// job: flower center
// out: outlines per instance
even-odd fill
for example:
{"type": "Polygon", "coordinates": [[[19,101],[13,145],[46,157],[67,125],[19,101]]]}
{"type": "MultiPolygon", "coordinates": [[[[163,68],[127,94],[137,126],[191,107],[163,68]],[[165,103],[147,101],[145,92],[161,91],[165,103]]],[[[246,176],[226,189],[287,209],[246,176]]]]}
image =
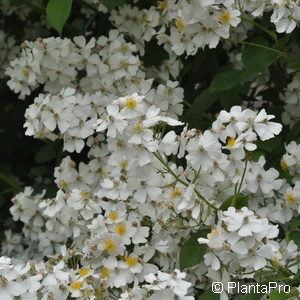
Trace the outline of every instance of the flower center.
{"type": "Polygon", "coordinates": [[[106,278],[109,277],[110,273],[109,269],[105,267],[102,267],[100,273],[102,278],[106,278]]]}
{"type": "Polygon", "coordinates": [[[108,240],[104,240],[104,250],[108,252],[112,252],[116,249],[116,245],[115,242],[109,239],[108,240]]]}
{"type": "Polygon", "coordinates": [[[133,125],[133,131],[138,134],[143,132],[143,128],[144,130],[142,123],[137,123],[133,125]]]}
{"type": "Polygon", "coordinates": [[[287,168],[287,162],[286,164],[285,160],[282,159],[280,162],[280,167],[284,170],[288,169],[287,168]]]}
{"type": "Polygon", "coordinates": [[[231,16],[230,12],[226,11],[224,12],[220,15],[219,20],[223,23],[227,23],[231,20],[231,16]]]}
{"type": "Polygon", "coordinates": [[[138,259],[135,257],[127,257],[126,259],[125,257],[125,262],[130,266],[128,267],[132,267],[134,266],[138,263],[138,259]]]}
{"type": "Polygon", "coordinates": [[[82,199],[86,199],[90,197],[90,193],[86,191],[81,191],[80,195],[82,199]]]}
{"type": "Polygon", "coordinates": [[[295,195],[291,193],[287,193],[285,197],[286,200],[289,205],[291,205],[295,203],[296,197],[295,195]]]}
{"type": "Polygon", "coordinates": [[[227,142],[226,145],[226,146],[231,147],[235,146],[236,144],[236,139],[232,137],[230,137],[227,142]]]}
{"type": "Polygon", "coordinates": [[[176,26],[179,31],[182,31],[185,26],[183,19],[180,17],[178,19],[177,17],[175,24],[176,26]]]}
{"type": "Polygon", "coordinates": [[[159,8],[162,9],[166,9],[168,6],[168,1],[161,1],[159,4],[159,8]]]}
{"type": "Polygon", "coordinates": [[[79,290],[83,285],[83,282],[79,281],[74,281],[76,282],[72,282],[70,286],[71,288],[75,290],[79,290]]]}
{"type": "Polygon", "coordinates": [[[119,162],[119,166],[123,169],[124,169],[128,166],[128,162],[129,161],[123,160],[119,162]]]}
{"type": "Polygon", "coordinates": [[[84,268],[80,270],[79,269],[78,274],[81,276],[86,276],[90,273],[90,269],[88,268],[84,268]]]}
{"type": "Polygon", "coordinates": [[[137,104],[137,100],[133,97],[128,97],[125,101],[125,107],[132,110],[136,108],[137,104]]]}
{"type": "Polygon", "coordinates": [[[106,217],[112,220],[113,221],[117,220],[119,216],[119,213],[115,211],[112,212],[106,217]]]}
{"type": "Polygon", "coordinates": [[[174,187],[171,193],[171,197],[174,198],[181,196],[182,194],[181,190],[177,187],[174,187]]]}
{"type": "Polygon", "coordinates": [[[217,235],[221,233],[221,232],[220,228],[216,227],[214,227],[211,232],[212,235],[217,235]]]}
{"type": "Polygon", "coordinates": [[[123,223],[119,223],[121,224],[118,224],[115,228],[116,233],[120,235],[122,235],[126,234],[127,230],[126,225],[123,223]]]}

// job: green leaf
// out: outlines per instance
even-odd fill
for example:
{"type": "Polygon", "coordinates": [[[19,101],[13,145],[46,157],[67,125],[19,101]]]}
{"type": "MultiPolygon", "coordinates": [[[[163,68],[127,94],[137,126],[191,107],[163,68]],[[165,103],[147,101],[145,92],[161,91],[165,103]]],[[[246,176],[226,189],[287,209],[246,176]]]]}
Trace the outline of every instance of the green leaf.
{"type": "Polygon", "coordinates": [[[278,292],[280,291],[274,291],[269,294],[269,299],[272,300],[281,300],[290,299],[291,297],[295,297],[299,295],[299,291],[295,288],[292,288],[290,292],[291,293],[285,293],[284,291],[278,292]]]}
{"type": "Polygon", "coordinates": [[[50,26],[57,30],[60,35],[61,33],[65,23],[67,20],[70,14],[72,5],[72,0],[49,0],[46,11],[47,13],[47,19],[50,26]]]}
{"type": "Polygon", "coordinates": [[[259,300],[261,299],[263,295],[254,293],[250,293],[246,295],[245,295],[243,299],[246,300],[259,300]]]}
{"type": "Polygon", "coordinates": [[[209,232],[208,230],[202,230],[195,233],[188,238],[183,245],[180,250],[179,259],[180,265],[182,269],[194,266],[202,262],[203,259],[207,249],[207,245],[201,244],[196,240],[200,237],[206,237],[209,232]]]}
{"type": "Polygon", "coordinates": [[[29,172],[29,174],[35,177],[36,177],[48,174],[49,176],[50,171],[48,170],[50,169],[43,165],[42,166],[32,167],[29,172]]]}
{"type": "Polygon", "coordinates": [[[240,87],[236,88],[234,88],[230,90],[226,91],[221,94],[220,99],[222,106],[225,109],[229,109],[233,106],[236,105],[240,105],[242,101],[242,98],[240,94],[240,87]]]}
{"type": "Polygon", "coordinates": [[[36,154],[35,157],[35,161],[40,164],[43,163],[47,162],[51,160],[56,157],[56,152],[54,148],[54,144],[50,143],[49,144],[43,145],[36,154]]]}
{"type": "Polygon", "coordinates": [[[219,96],[217,93],[213,93],[208,89],[206,89],[198,96],[194,99],[192,106],[184,115],[181,119],[185,122],[189,123],[190,126],[198,128],[202,128],[203,127],[199,126],[199,120],[201,123],[202,115],[202,114],[208,110],[213,104],[219,100],[219,96]]]}
{"type": "Polygon", "coordinates": [[[257,162],[258,162],[258,161],[260,157],[265,155],[265,152],[263,150],[257,149],[253,151],[250,151],[248,154],[252,161],[257,162]]]}
{"type": "Polygon", "coordinates": [[[293,218],[289,223],[289,228],[296,229],[298,227],[300,227],[300,216],[293,218]]]}
{"type": "MultiPolygon", "coordinates": [[[[214,79],[213,79],[209,88],[211,92],[220,92],[229,90],[244,83],[252,80],[258,73],[262,71],[273,63],[282,56],[281,55],[268,49],[261,48],[256,46],[247,45],[244,50],[242,57],[243,62],[245,67],[244,70],[239,70],[231,69],[223,71],[216,75],[214,79]]],[[[260,40],[258,45],[264,45],[265,41],[260,40]]],[[[276,44],[272,47],[277,49],[279,45],[276,44]]]]}
{"type": "Polygon", "coordinates": [[[214,79],[213,79],[209,88],[210,92],[212,93],[226,91],[232,89],[232,88],[245,82],[246,80],[244,77],[244,71],[231,69],[222,72],[216,75],[214,79]]]}
{"type": "Polygon", "coordinates": [[[212,289],[211,287],[203,293],[197,297],[197,300],[220,300],[220,295],[216,293],[214,293],[213,294],[212,289]]]}
{"type": "Polygon", "coordinates": [[[288,140],[291,141],[293,140],[298,141],[300,137],[300,120],[298,120],[294,125],[290,131],[289,130],[288,136],[288,140]]]}
{"type": "Polygon", "coordinates": [[[248,74],[250,80],[258,73],[262,71],[273,63],[278,59],[281,57],[278,53],[270,51],[270,50],[248,45],[249,46],[246,46],[242,56],[242,60],[244,64],[245,68],[245,70],[248,74]]]}
{"type": "Polygon", "coordinates": [[[259,148],[268,152],[271,153],[276,149],[277,149],[283,144],[282,141],[282,137],[278,136],[266,141],[258,141],[257,144],[258,148],[259,148]]]}
{"type": "Polygon", "coordinates": [[[298,247],[300,247],[300,231],[290,231],[286,233],[287,237],[288,242],[289,241],[293,240],[298,247]]]}
{"type": "Polygon", "coordinates": [[[231,207],[233,202],[235,202],[235,208],[240,209],[248,205],[248,195],[238,194],[234,196],[231,196],[224,201],[220,207],[220,210],[225,211],[230,207],[231,207]],[[234,199],[235,197],[235,201],[234,199]]]}
{"type": "Polygon", "coordinates": [[[0,173],[0,181],[4,182],[7,185],[12,187],[14,191],[18,192],[22,190],[22,188],[18,181],[10,175],[2,173],[0,173]]]}
{"type": "Polygon", "coordinates": [[[110,10],[111,10],[125,3],[125,0],[103,0],[102,3],[110,10]]]}

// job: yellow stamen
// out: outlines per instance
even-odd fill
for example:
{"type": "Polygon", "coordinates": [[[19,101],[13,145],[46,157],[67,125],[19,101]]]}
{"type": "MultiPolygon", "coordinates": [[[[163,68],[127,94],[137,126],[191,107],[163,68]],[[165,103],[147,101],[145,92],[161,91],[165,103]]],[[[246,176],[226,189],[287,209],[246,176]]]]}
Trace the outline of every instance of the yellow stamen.
{"type": "Polygon", "coordinates": [[[82,199],[86,199],[90,197],[90,193],[85,191],[81,191],[80,196],[82,199]]]}
{"type": "Polygon", "coordinates": [[[62,180],[60,181],[59,181],[58,185],[60,189],[67,189],[69,185],[68,183],[62,180]]]}
{"type": "Polygon", "coordinates": [[[278,257],[274,256],[271,260],[273,265],[279,265],[280,261],[278,257]]]}
{"type": "Polygon", "coordinates": [[[282,159],[280,162],[280,165],[283,170],[286,170],[287,168],[287,162],[286,164],[285,160],[282,159]]]}
{"type": "Polygon", "coordinates": [[[72,282],[70,286],[71,288],[75,290],[79,290],[83,285],[83,282],[79,281],[74,281],[76,282],[72,282]]]}
{"type": "Polygon", "coordinates": [[[214,227],[211,232],[212,235],[217,235],[221,233],[221,232],[220,228],[216,227],[214,227]]]}
{"type": "Polygon", "coordinates": [[[177,187],[174,187],[171,193],[171,197],[173,198],[180,197],[182,194],[181,190],[177,187]]]}
{"type": "Polygon", "coordinates": [[[22,72],[24,76],[24,77],[28,78],[30,74],[28,69],[25,68],[24,70],[23,68],[23,72],[22,72]]]}
{"type": "Polygon", "coordinates": [[[142,133],[144,129],[143,126],[143,124],[141,123],[137,123],[133,125],[133,131],[136,133],[142,133]]]}
{"type": "Polygon", "coordinates": [[[129,48],[127,44],[122,44],[120,47],[120,51],[122,52],[126,52],[130,49],[129,48]]]}
{"type": "Polygon", "coordinates": [[[110,273],[109,269],[105,267],[102,267],[100,273],[102,278],[106,278],[109,277],[110,273]]]}
{"type": "Polygon", "coordinates": [[[123,169],[127,167],[128,165],[128,161],[124,160],[119,162],[119,166],[123,169]]]}
{"type": "Polygon", "coordinates": [[[231,20],[231,16],[230,12],[226,11],[224,12],[219,16],[219,20],[223,23],[227,23],[231,20]]]}
{"type": "Polygon", "coordinates": [[[116,249],[116,245],[114,241],[110,240],[104,240],[104,250],[108,252],[112,252],[116,249]]]}
{"type": "Polygon", "coordinates": [[[97,170],[98,174],[99,174],[104,177],[105,175],[106,177],[107,173],[105,169],[104,168],[100,168],[97,170]]]}
{"type": "Polygon", "coordinates": [[[296,196],[295,195],[291,193],[287,193],[285,196],[285,198],[286,202],[290,205],[294,204],[296,200],[296,196]]]}
{"type": "Polygon", "coordinates": [[[89,275],[91,270],[88,268],[82,268],[84,269],[80,269],[78,272],[79,275],[81,276],[85,276],[89,275]]]}
{"type": "Polygon", "coordinates": [[[127,230],[127,228],[125,224],[123,223],[119,223],[121,224],[116,225],[115,230],[116,233],[120,235],[122,235],[126,234],[127,230]]]}
{"type": "Polygon", "coordinates": [[[124,104],[126,108],[131,109],[135,109],[137,105],[137,101],[135,97],[131,96],[132,97],[129,97],[126,99],[124,104]]]}
{"type": "Polygon", "coordinates": [[[161,1],[161,3],[160,1],[158,5],[160,9],[166,9],[167,8],[169,4],[168,1],[161,1]]]}
{"type": "Polygon", "coordinates": [[[125,257],[125,261],[129,266],[130,267],[135,267],[133,266],[137,265],[138,261],[138,258],[134,257],[127,257],[126,259],[125,257]]]}
{"type": "Polygon", "coordinates": [[[113,221],[117,220],[119,216],[119,213],[115,211],[112,211],[112,212],[108,214],[107,218],[111,219],[113,221]]]}
{"type": "Polygon", "coordinates": [[[236,139],[232,137],[230,137],[227,142],[226,145],[226,146],[231,147],[235,146],[236,144],[236,139]]]}
{"type": "Polygon", "coordinates": [[[180,17],[175,21],[175,24],[178,30],[181,31],[182,31],[185,26],[183,19],[180,17]]]}

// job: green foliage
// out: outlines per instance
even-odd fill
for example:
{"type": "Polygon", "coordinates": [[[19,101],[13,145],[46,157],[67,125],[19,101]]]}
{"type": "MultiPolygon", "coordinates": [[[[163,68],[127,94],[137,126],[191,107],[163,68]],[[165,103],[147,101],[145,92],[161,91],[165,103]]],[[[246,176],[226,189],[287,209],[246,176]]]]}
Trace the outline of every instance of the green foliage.
{"type": "Polygon", "coordinates": [[[191,108],[189,109],[181,119],[186,122],[188,122],[191,127],[201,127],[203,126],[199,126],[199,120],[204,117],[202,117],[205,112],[218,100],[218,94],[216,93],[212,93],[209,89],[205,89],[200,95],[195,98],[191,108]]]}
{"type": "Polygon", "coordinates": [[[295,218],[290,221],[289,226],[290,229],[297,229],[295,228],[300,227],[300,216],[299,216],[295,218]]]}
{"type": "Polygon", "coordinates": [[[246,206],[247,208],[248,202],[248,196],[246,195],[241,194],[237,194],[229,197],[224,201],[220,207],[220,210],[225,211],[230,207],[233,206],[238,209],[242,209],[241,208],[246,206]]]}
{"type": "MultiPolygon", "coordinates": [[[[214,75],[207,88],[202,89],[200,93],[193,98],[191,107],[185,113],[182,119],[190,124],[191,127],[205,127],[206,123],[203,115],[213,107],[217,107],[218,103],[220,103],[222,109],[229,109],[234,105],[240,105],[245,98],[245,95],[249,89],[250,82],[261,72],[273,65],[278,59],[284,57],[285,53],[281,50],[287,42],[287,38],[283,38],[273,45],[269,45],[265,39],[260,38],[254,40],[250,43],[245,44],[242,54],[242,61],[244,66],[243,70],[239,70],[228,67],[218,67],[214,75]]],[[[189,64],[187,68],[192,68],[189,64]]],[[[205,60],[203,53],[202,58],[205,60]]]]}
{"type": "Polygon", "coordinates": [[[254,293],[250,293],[246,295],[245,295],[243,299],[246,300],[259,300],[263,297],[261,296],[263,295],[254,293]]]}
{"type": "Polygon", "coordinates": [[[247,45],[244,50],[242,58],[242,61],[244,65],[244,69],[242,70],[228,69],[217,74],[211,83],[210,88],[210,92],[221,92],[229,90],[237,86],[239,86],[247,82],[252,80],[258,73],[262,71],[273,63],[282,56],[277,52],[272,51],[273,48],[266,49],[258,46],[264,46],[260,44],[255,44],[259,47],[252,45],[247,45]]]}
{"type": "Polygon", "coordinates": [[[186,240],[181,248],[180,252],[179,257],[180,266],[182,269],[194,266],[202,262],[207,249],[207,245],[199,244],[197,240],[200,237],[206,237],[209,231],[205,230],[200,230],[192,235],[186,240]]]}
{"type": "Polygon", "coordinates": [[[60,35],[64,26],[70,14],[72,6],[72,0],[49,0],[47,7],[47,19],[50,26],[57,30],[60,35]]]}
{"type": "Polygon", "coordinates": [[[54,158],[56,157],[55,144],[52,142],[47,142],[46,144],[41,147],[37,153],[36,152],[35,159],[36,163],[40,164],[43,163],[50,161],[54,158]]]}
{"type": "Polygon", "coordinates": [[[212,292],[211,286],[209,289],[200,295],[195,299],[200,300],[220,300],[220,295],[212,292]]]}
{"type": "Polygon", "coordinates": [[[300,142],[300,120],[296,122],[292,128],[288,133],[287,137],[288,141],[290,141],[294,140],[300,142]]]}
{"type": "Polygon", "coordinates": [[[107,8],[111,10],[112,9],[116,8],[116,7],[121,5],[125,3],[125,0],[103,0],[102,2],[107,8]]]}
{"type": "Polygon", "coordinates": [[[246,72],[239,70],[228,69],[228,70],[223,71],[216,75],[216,76],[211,83],[210,88],[210,92],[222,92],[230,90],[230,89],[242,84],[247,81],[247,77],[245,76],[246,72]]]}
{"type": "Polygon", "coordinates": [[[300,247],[300,232],[299,230],[297,231],[290,231],[286,233],[286,237],[288,241],[289,241],[293,240],[298,247],[300,247]]]}
{"type": "Polygon", "coordinates": [[[267,152],[271,153],[275,150],[282,145],[283,141],[282,142],[282,137],[278,136],[275,137],[269,140],[265,141],[258,141],[257,144],[258,148],[267,152]]]}
{"type": "Polygon", "coordinates": [[[296,288],[292,288],[290,292],[291,293],[284,293],[283,291],[279,292],[280,291],[274,291],[269,294],[269,299],[272,300],[283,300],[290,299],[290,298],[299,296],[299,292],[296,288]]]}

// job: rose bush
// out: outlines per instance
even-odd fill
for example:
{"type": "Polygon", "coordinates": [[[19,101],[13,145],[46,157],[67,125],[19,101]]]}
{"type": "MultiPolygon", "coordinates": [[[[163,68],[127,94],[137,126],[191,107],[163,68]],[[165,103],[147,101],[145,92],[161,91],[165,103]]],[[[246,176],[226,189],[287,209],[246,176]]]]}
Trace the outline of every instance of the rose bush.
{"type": "Polygon", "coordinates": [[[0,299],[135,299],[187,299],[299,299],[300,285],[299,265],[300,225],[300,69],[298,29],[300,18],[300,0],[225,0],[170,0],[166,1],[110,0],[52,0],[48,1],[6,0],[1,5],[0,55],[1,67],[1,137],[4,145],[0,149],[3,161],[0,165],[0,204],[3,212],[0,266],[0,299]],[[266,294],[252,293],[242,294],[227,288],[227,283],[235,281],[244,284],[273,282],[290,285],[289,294],[273,290],[266,294]],[[214,282],[222,282],[225,289],[219,294],[213,294],[211,287],[214,282]]]}

